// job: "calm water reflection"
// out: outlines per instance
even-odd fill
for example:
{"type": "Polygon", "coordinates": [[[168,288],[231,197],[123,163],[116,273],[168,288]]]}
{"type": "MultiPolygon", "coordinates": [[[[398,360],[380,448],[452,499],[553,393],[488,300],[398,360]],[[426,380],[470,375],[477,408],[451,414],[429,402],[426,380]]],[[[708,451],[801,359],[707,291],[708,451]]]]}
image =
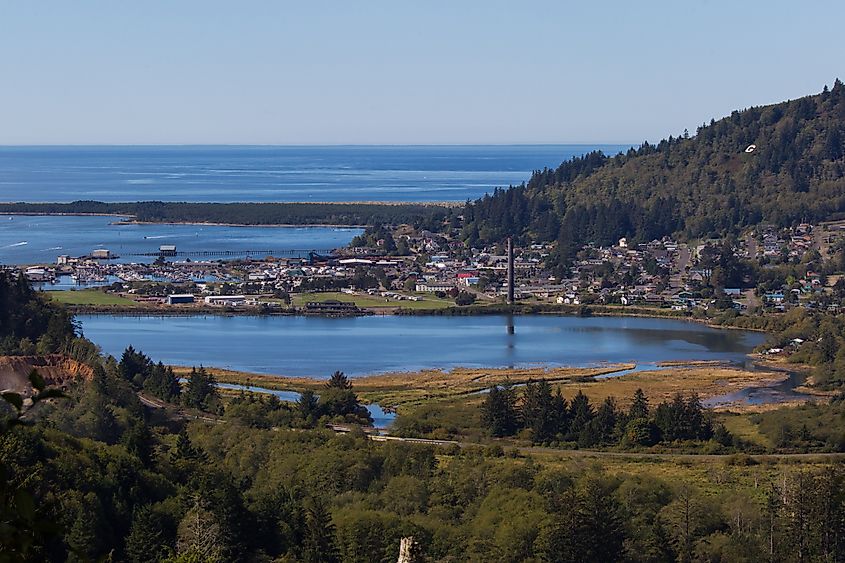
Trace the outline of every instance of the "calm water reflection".
{"type": "Polygon", "coordinates": [[[589,318],[554,316],[404,317],[399,316],[334,319],[307,317],[247,317],[243,316],[145,317],[79,315],[85,335],[104,348],[107,353],[119,355],[129,343],[158,360],[177,365],[203,365],[261,373],[326,377],[336,369],[353,376],[390,371],[405,371],[432,368],[555,365],[585,366],[609,362],[629,362],[644,363],[677,360],[714,360],[744,362],[746,354],[763,342],[763,334],[733,330],[722,330],[677,320],[603,317],[589,318]]]}

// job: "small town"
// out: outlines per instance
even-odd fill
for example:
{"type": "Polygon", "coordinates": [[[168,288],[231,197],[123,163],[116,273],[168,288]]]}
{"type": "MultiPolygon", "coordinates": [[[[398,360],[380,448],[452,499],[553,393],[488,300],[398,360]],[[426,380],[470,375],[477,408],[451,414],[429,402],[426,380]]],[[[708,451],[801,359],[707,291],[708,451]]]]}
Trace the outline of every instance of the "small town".
{"type": "Polygon", "coordinates": [[[0,562],[257,563],[845,563],[845,83],[842,74],[844,2],[562,2],[76,2],[46,1],[4,3],[0,151],[0,562]]]}
{"type": "MultiPolygon", "coordinates": [[[[84,257],[59,256],[54,265],[32,265],[23,269],[27,278],[44,289],[63,289],[54,294],[76,306],[143,306],[176,311],[220,307],[228,311],[351,315],[504,303],[508,296],[508,255],[506,245],[469,248],[454,237],[402,225],[394,228],[372,228],[349,245],[328,255],[311,254],[306,257],[253,257],[218,260],[178,259],[176,245],[162,245],[153,263],[118,263],[107,249],[99,249],[84,257]],[[102,293],[113,299],[99,299],[102,293]]],[[[764,224],[737,240],[709,239],[688,243],[666,238],[638,244],[623,238],[611,246],[584,245],[565,277],[557,277],[546,264],[555,244],[513,245],[514,298],[518,303],[544,305],[641,307],[664,309],[679,315],[703,314],[712,308],[737,312],[781,312],[795,306],[838,311],[845,289],[836,276],[826,276],[821,263],[841,250],[845,225],[831,223],[819,226],[805,224],[783,230],[764,224]],[[756,267],[756,283],[748,269],[756,267]]]]}

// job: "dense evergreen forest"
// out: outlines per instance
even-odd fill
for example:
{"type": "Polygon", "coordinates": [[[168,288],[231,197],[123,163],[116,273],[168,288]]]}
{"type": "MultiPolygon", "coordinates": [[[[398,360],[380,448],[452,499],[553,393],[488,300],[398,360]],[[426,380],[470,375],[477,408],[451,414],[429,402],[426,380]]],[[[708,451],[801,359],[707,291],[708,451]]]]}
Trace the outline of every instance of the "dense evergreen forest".
{"type": "Polygon", "coordinates": [[[44,301],[23,276],[14,276],[0,270],[0,355],[14,355],[67,353],[83,361],[95,355],[94,347],[87,341],[76,336],[72,317],[63,307],[44,301]]]}
{"type": "Polygon", "coordinates": [[[347,225],[354,226],[407,223],[416,227],[438,230],[445,219],[454,212],[450,207],[430,204],[336,203],[199,203],[150,201],[130,203],[107,203],[95,201],[77,201],[70,203],[0,203],[0,213],[131,215],[136,221],[149,222],[202,222],[247,225],[347,225]]]}
{"type": "MultiPolygon", "coordinates": [[[[414,536],[419,550],[417,561],[842,561],[845,549],[845,474],[840,465],[812,462],[801,465],[758,462],[742,456],[693,463],[607,459],[603,463],[535,457],[497,446],[439,447],[402,443],[376,444],[359,431],[341,436],[320,427],[327,418],[366,422],[351,383],[342,373],[334,373],[317,396],[306,393],[296,405],[247,394],[224,400],[215,389],[213,376],[197,367],[181,386],[171,370],[130,347],[119,360],[86,354],[93,375],[61,393],[46,387],[37,372],[30,373],[35,404],[4,391],[0,420],[0,561],[121,561],[220,562],[224,561],[395,562],[401,537],[414,536]],[[150,395],[169,407],[150,407],[150,395]]],[[[646,438],[653,429],[664,439],[707,439],[713,430],[694,397],[649,408],[646,397],[638,397],[624,415],[608,403],[594,410],[582,397],[566,406],[541,383],[530,385],[512,423],[531,432],[539,443],[564,430],[586,441],[614,439],[609,418],[626,417],[626,432],[646,438]]],[[[2,335],[10,353],[20,353],[24,339],[49,352],[75,353],[84,350],[69,318],[18,279],[4,273],[0,275],[2,335]]],[[[498,433],[511,432],[508,420],[498,433]]]]}
{"type": "Polygon", "coordinates": [[[845,86],[837,79],[833,87],[819,94],[781,103],[734,112],[728,117],[701,126],[694,135],[684,134],[609,157],[597,151],[565,162],[557,168],[536,171],[526,184],[499,190],[466,206],[463,236],[469,243],[497,243],[510,234],[526,241],[559,241],[559,261],[565,263],[583,243],[610,244],[624,236],[639,242],[674,234],[690,237],[722,236],[762,222],[782,226],[827,219],[845,212],[845,86]]]}

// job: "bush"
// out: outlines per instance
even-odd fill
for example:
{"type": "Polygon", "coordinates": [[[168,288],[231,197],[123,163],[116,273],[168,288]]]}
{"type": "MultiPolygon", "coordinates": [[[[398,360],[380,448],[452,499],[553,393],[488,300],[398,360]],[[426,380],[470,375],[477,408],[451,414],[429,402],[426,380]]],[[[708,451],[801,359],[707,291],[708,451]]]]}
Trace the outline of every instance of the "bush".
{"type": "Polygon", "coordinates": [[[456,305],[461,306],[466,306],[471,305],[476,302],[476,298],[474,294],[464,291],[462,291],[456,296],[455,301],[456,305]]]}

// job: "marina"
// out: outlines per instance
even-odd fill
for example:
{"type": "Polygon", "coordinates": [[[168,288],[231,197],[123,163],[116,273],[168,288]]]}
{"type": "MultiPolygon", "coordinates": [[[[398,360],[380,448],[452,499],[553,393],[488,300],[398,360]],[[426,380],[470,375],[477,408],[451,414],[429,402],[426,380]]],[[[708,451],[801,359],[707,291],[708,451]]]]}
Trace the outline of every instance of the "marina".
{"type": "Polygon", "coordinates": [[[115,255],[114,262],[130,262],[151,263],[160,255],[175,254],[183,258],[266,256],[270,255],[307,257],[314,250],[325,251],[347,245],[363,229],[332,227],[242,227],[210,225],[137,224],[119,223],[120,218],[108,216],[18,216],[0,216],[0,264],[10,265],[27,264],[55,264],[60,256],[76,257],[93,256],[105,260],[115,255]],[[161,251],[169,246],[175,247],[173,252],[161,251]]]}

